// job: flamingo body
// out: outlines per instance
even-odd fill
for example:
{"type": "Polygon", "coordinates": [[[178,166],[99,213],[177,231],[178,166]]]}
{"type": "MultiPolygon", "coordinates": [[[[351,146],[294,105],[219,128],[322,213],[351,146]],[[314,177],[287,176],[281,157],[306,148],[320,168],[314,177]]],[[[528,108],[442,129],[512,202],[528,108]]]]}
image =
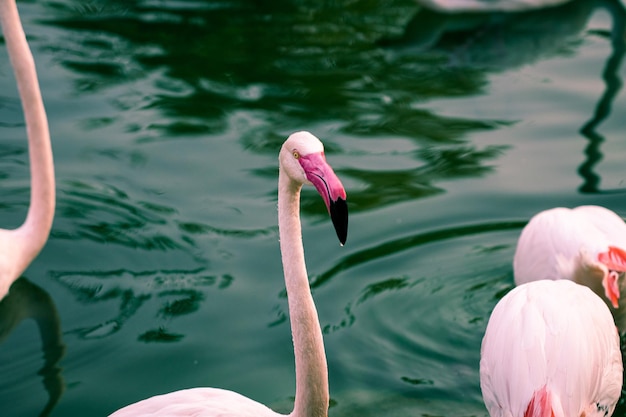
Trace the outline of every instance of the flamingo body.
{"type": "Polygon", "coordinates": [[[430,9],[446,13],[477,12],[517,12],[558,6],[572,0],[415,0],[418,4],[430,9]]]}
{"type": "Polygon", "coordinates": [[[191,388],[149,398],[134,404],[116,412],[110,417],[121,417],[126,416],[141,417],[190,416],[199,417],[204,416],[211,417],[215,416],[226,417],[277,417],[282,416],[266,406],[235,392],[216,388],[191,388]]]}
{"type": "Polygon", "coordinates": [[[586,287],[566,280],[539,280],[520,285],[512,290],[498,302],[490,317],[482,343],[480,366],[480,382],[484,401],[491,417],[606,417],[613,413],[621,392],[623,370],[618,333],[609,310],[602,300],[586,287]]]}
{"type": "MultiPolygon", "coordinates": [[[[279,154],[278,208],[280,244],[294,347],[296,378],[296,392],[293,412],[289,415],[293,417],[327,417],[329,403],[328,372],[320,325],[311,293],[305,264],[300,221],[300,191],[304,184],[313,185],[321,195],[326,205],[341,244],[346,242],[348,216],[345,191],[342,184],[326,161],[322,143],[309,132],[298,132],[291,135],[284,143],[279,154]]],[[[264,405],[234,392],[215,388],[193,388],[153,397],[125,407],[114,413],[109,417],[193,417],[253,417],[274,417],[281,416],[264,405]]]]}
{"type": "Polygon", "coordinates": [[[557,280],[562,279],[571,280],[589,287],[614,308],[618,308],[624,285],[623,274],[626,269],[626,225],[622,219],[612,211],[600,206],[581,206],[573,209],[565,208],[555,208],[541,212],[534,216],[524,228],[519,238],[513,261],[515,281],[517,285],[539,279],[557,280]]]}
{"type": "Polygon", "coordinates": [[[34,61],[21,24],[15,0],[0,0],[0,22],[8,53],[15,76],[22,104],[28,136],[31,182],[31,200],[26,220],[21,226],[13,230],[0,229],[0,299],[4,298],[13,282],[20,276],[40,251],[47,240],[52,224],[55,208],[55,184],[53,160],[47,119],[41,95],[34,61]]]}

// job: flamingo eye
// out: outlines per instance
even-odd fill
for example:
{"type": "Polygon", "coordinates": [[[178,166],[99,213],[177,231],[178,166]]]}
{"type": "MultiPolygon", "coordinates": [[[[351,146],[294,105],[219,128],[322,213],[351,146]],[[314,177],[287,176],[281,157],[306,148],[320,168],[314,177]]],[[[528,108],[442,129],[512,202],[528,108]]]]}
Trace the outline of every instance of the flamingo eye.
{"type": "Polygon", "coordinates": [[[300,157],[300,156],[299,152],[294,150],[292,154],[295,159],[299,159],[300,157]]]}

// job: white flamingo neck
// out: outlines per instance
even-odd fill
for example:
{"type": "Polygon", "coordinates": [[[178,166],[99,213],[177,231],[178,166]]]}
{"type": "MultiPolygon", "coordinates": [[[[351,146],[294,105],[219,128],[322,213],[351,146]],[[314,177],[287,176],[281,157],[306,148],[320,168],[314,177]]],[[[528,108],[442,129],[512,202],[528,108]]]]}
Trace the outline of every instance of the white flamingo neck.
{"type": "Polygon", "coordinates": [[[291,180],[281,167],[279,175],[278,206],[280,244],[289,308],[289,312],[294,348],[296,376],[296,392],[294,408],[291,417],[327,417],[329,401],[328,372],[321,330],[317,313],[310,290],[303,249],[300,216],[300,195],[301,185],[291,180]]]}
{"type": "Polygon", "coordinates": [[[55,207],[55,185],[53,161],[48,124],[37,77],[34,61],[23,30],[15,1],[11,0],[0,0],[0,21],[6,45],[17,83],[18,90],[21,98],[28,136],[31,179],[31,193],[29,210],[25,221],[14,233],[15,237],[14,244],[18,246],[16,253],[21,257],[14,260],[19,275],[39,252],[47,240],[52,224],[55,207]]]}

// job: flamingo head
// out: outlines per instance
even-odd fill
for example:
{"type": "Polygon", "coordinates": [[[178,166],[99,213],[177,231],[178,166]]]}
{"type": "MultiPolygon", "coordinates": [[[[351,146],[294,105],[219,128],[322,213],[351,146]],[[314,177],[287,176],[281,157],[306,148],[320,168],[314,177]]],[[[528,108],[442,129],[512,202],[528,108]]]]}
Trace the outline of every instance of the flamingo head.
{"type": "Polygon", "coordinates": [[[302,131],[291,134],[283,145],[279,156],[280,166],[297,185],[310,184],[316,188],[324,201],[341,244],[343,245],[347,239],[348,213],[345,188],[326,160],[322,142],[309,132],[302,131]]]}
{"type": "Polygon", "coordinates": [[[599,253],[598,256],[598,260],[604,268],[604,274],[602,283],[607,297],[611,301],[614,308],[618,308],[619,306],[618,302],[620,297],[620,290],[619,279],[623,276],[626,271],[626,251],[618,247],[613,246],[609,246],[608,251],[599,253]]]}
{"type": "Polygon", "coordinates": [[[598,283],[601,283],[606,298],[615,309],[619,308],[620,290],[620,279],[622,279],[626,270],[626,251],[614,246],[609,246],[607,251],[598,253],[596,258],[586,251],[581,250],[579,268],[575,275],[575,281],[581,284],[586,285],[592,288],[598,288],[598,283]]]}

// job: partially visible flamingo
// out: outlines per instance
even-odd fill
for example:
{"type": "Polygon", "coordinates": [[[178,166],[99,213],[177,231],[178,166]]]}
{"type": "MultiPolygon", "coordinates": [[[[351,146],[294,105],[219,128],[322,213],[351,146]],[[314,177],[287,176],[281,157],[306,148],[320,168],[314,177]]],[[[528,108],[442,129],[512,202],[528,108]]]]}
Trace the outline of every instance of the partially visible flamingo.
{"type": "Polygon", "coordinates": [[[567,280],[539,280],[517,286],[499,301],[491,314],[482,343],[480,366],[480,381],[483,399],[491,417],[605,417],[612,415],[621,393],[623,370],[619,336],[611,314],[605,303],[586,287],[567,280]]]}
{"type": "Polygon", "coordinates": [[[514,12],[553,7],[566,3],[572,0],[416,0],[417,3],[425,7],[442,12],[450,13],[487,12],[514,12]]]}
{"type": "Polygon", "coordinates": [[[624,294],[624,282],[623,275],[626,270],[626,224],[614,211],[598,206],[581,206],[573,209],[565,208],[555,208],[537,213],[523,229],[516,248],[513,264],[515,281],[517,285],[539,279],[567,279],[589,287],[616,309],[620,306],[620,299],[624,294]]]}
{"type": "Polygon", "coordinates": [[[55,184],[53,160],[47,119],[41,95],[34,61],[23,30],[15,1],[11,0],[0,0],[0,23],[21,99],[27,129],[30,160],[31,185],[30,204],[25,222],[15,230],[0,229],[0,299],[6,296],[11,285],[24,271],[41,250],[48,238],[55,212],[55,184]]]}
{"type": "MultiPolygon", "coordinates": [[[[313,184],[326,204],[340,242],[344,244],[347,237],[348,214],[344,187],[325,159],[323,145],[318,138],[307,132],[298,132],[291,135],[284,143],[279,153],[278,208],[279,235],[285,283],[287,292],[295,358],[296,388],[294,410],[288,415],[294,417],[327,417],[329,401],[328,374],[321,329],[308,281],[302,241],[300,215],[300,192],[303,184],[313,184]]],[[[264,405],[235,392],[214,388],[193,388],[153,397],[125,407],[114,413],[109,417],[133,417],[142,416],[163,417],[220,416],[277,417],[282,416],[264,405]]]]}

